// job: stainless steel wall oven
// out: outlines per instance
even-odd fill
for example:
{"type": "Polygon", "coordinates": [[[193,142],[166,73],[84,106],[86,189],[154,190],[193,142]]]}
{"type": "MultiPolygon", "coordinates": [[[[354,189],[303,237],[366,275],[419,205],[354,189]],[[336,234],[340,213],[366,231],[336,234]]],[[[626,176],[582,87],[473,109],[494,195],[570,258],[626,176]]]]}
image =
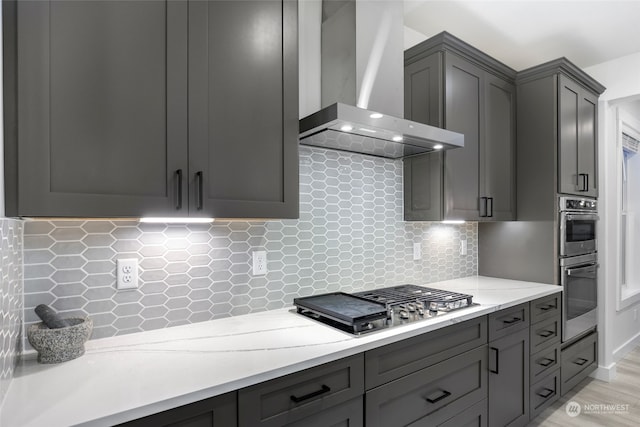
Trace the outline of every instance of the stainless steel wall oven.
{"type": "Polygon", "coordinates": [[[597,211],[597,201],[593,199],[570,197],[563,197],[559,199],[560,204],[559,219],[560,244],[559,251],[560,281],[563,288],[563,326],[562,341],[567,342],[594,328],[597,324],[597,293],[598,289],[597,268],[597,241],[596,237],[598,216],[597,211]]]}
{"type": "Polygon", "coordinates": [[[597,325],[597,266],[597,254],[593,253],[574,257],[560,259],[561,283],[563,287],[563,324],[562,341],[566,342],[588,331],[597,325]]]}

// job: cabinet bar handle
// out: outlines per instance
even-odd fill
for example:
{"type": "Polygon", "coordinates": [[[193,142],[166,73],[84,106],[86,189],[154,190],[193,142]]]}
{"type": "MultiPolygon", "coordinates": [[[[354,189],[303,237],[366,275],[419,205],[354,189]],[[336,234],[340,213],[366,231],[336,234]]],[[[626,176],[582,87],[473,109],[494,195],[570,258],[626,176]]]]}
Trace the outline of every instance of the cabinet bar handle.
{"type": "Polygon", "coordinates": [[[582,188],[577,191],[585,192],[583,191],[588,191],[588,174],[578,174],[578,176],[582,178],[582,188]]]}
{"type": "Polygon", "coordinates": [[[203,172],[199,170],[196,174],[196,182],[197,186],[196,191],[197,196],[196,207],[197,210],[202,210],[203,208],[203,193],[204,195],[203,186],[203,172]]]}
{"type": "Polygon", "coordinates": [[[493,217],[493,197],[488,197],[487,199],[489,203],[488,204],[488,209],[487,207],[488,214],[487,212],[487,217],[493,217]]]}
{"type": "Polygon", "coordinates": [[[551,304],[544,306],[538,306],[539,309],[543,311],[547,311],[551,309],[555,309],[556,307],[555,305],[551,304]]]}
{"type": "Polygon", "coordinates": [[[176,189],[175,193],[176,197],[176,210],[181,210],[182,208],[182,177],[183,179],[182,169],[179,169],[175,171],[176,183],[176,189]]]}
{"type": "Polygon", "coordinates": [[[589,359],[579,358],[576,360],[572,362],[580,366],[582,366],[589,361],[587,360],[589,359]]]}
{"type": "Polygon", "coordinates": [[[432,399],[431,397],[427,397],[426,400],[430,403],[434,404],[443,399],[450,396],[452,394],[451,393],[445,390],[441,390],[441,394],[437,397],[432,399]]]}
{"type": "Polygon", "coordinates": [[[490,367],[489,371],[492,373],[499,374],[499,349],[494,347],[490,347],[489,350],[495,352],[495,369],[491,369],[490,367]]]}
{"type": "Polygon", "coordinates": [[[547,398],[551,396],[551,395],[555,393],[555,391],[551,389],[545,388],[544,387],[543,392],[537,392],[536,394],[541,397],[546,399],[547,398]]]}
{"type": "Polygon", "coordinates": [[[554,359],[544,358],[536,362],[538,363],[538,364],[544,367],[550,366],[551,364],[555,362],[555,360],[554,359]]]}
{"type": "Polygon", "coordinates": [[[503,320],[503,323],[508,324],[513,324],[517,322],[522,321],[522,319],[518,317],[515,317],[509,320],[503,320]]]}
{"type": "Polygon", "coordinates": [[[480,205],[480,217],[486,217],[488,216],[487,211],[488,206],[487,205],[487,197],[480,197],[479,203],[480,205]]]}
{"type": "Polygon", "coordinates": [[[542,336],[540,337],[546,338],[551,336],[555,334],[555,332],[554,331],[544,330],[545,331],[537,332],[537,335],[542,336]]]}
{"type": "Polygon", "coordinates": [[[298,403],[302,402],[304,401],[318,396],[331,391],[330,387],[324,384],[321,387],[321,389],[310,393],[299,397],[297,396],[291,395],[290,398],[293,402],[298,403]]]}

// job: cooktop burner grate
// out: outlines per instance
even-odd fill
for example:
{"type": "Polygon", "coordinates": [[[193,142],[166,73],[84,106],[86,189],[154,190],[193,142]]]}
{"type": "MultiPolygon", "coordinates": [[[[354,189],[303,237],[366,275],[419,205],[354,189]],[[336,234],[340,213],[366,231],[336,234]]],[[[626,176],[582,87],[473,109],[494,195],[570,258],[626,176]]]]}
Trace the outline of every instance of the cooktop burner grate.
{"type": "Polygon", "coordinates": [[[412,285],[401,285],[390,287],[350,294],[338,292],[294,299],[294,304],[297,308],[298,313],[348,332],[356,334],[426,319],[454,310],[469,307],[473,304],[471,295],[412,285]]]}

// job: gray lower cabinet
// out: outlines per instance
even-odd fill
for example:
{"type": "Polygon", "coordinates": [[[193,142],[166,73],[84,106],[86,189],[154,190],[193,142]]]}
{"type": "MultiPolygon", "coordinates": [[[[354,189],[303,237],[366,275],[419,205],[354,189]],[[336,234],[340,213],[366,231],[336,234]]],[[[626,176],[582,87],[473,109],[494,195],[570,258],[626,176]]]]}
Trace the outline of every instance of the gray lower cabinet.
{"type": "Polygon", "coordinates": [[[525,426],[529,421],[529,332],[528,327],[504,336],[494,341],[489,342],[489,377],[488,420],[490,426],[525,426]]]}
{"type": "Polygon", "coordinates": [[[487,347],[484,345],[471,350],[368,391],[365,398],[365,423],[367,427],[424,426],[439,425],[476,403],[485,399],[487,395],[487,347]]]}
{"type": "Polygon", "coordinates": [[[443,423],[438,425],[438,427],[488,427],[487,412],[487,400],[483,400],[461,412],[457,415],[443,423]]]}
{"type": "Polygon", "coordinates": [[[413,120],[463,133],[465,137],[464,148],[405,159],[405,220],[440,220],[445,219],[490,221],[515,219],[515,71],[447,33],[442,33],[408,50],[405,54],[405,116],[413,120]]]}
{"type": "Polygon", "coordinates": [[[559,399],[561,390],[560,383],[560,369],[561,359],[560,352],[561,330],[561,292],[530,302],[531,323],[530,330],[530,385],[530,419],[534,419],[545,409],[559,399]]]}
{"type": "Polygon", "coordinates": [[[156,414],[119,425],[121,427],[233,427],[237,426],[237,392],[233,392],[162,412],[156,414]]]}
{"type": "Polygon", "coordinates": [[[598,336],[596,330],[561,351],[561,395],[564,395],[584,379],[597,368],[598,357],[598,336]]]}
{"type": "MultiPolygon", "coordinates": [[[[319,425],[335,416],[331,414],[338,405],[361,397],[364,393],[364,356],[361,354],[332,362],[239,390],[238,395],[238,427],[277,427],[295,425],[306,425],[304,420],[311,419],[319,425]]],[[[337,418],[343,419],[352,419],[355,423],[362,418],[362,406],[353,403],[342,409],[344,413],[337,418]]]]}
{"type": "Polygon", "coordinates": [[[297,135],[298,131],[297,30],[297,2],[290,0],[241,1],[47,1],[7,4],[5,21],[17,40],[4,62],[17,68],[17,82],[6,89],[5,110],[17,117],[17,123],[9,122],[5,140],[7,197],[6,212],[8,216],[98,217],[195,216],[270,218],[298,217],[297,135]]]}

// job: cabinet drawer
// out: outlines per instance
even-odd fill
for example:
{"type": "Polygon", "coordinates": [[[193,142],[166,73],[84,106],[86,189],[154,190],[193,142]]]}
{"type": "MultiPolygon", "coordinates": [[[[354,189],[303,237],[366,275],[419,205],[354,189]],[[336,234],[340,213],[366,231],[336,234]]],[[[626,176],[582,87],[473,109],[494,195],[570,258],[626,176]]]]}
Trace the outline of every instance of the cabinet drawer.
{"type": "Polygon", "coordinates": [[[561,299],[561,293],[557,293],[550,296],[544,297],[530,302],[531,324],[560,315],[561,299]]]}
{"type": "Polygon", "coordinates": [[[343,359],[282,377],[240,390],[238,396],[239,427],[259,426],[266,427],[283,426],[357,397],[364,393],[364,381],[363,354],[343,359]]]}
{"type": "Polygon", "coordinates": [[[530,329],[530,353],[532,354],[556,344],[560,343],[561,337],[561,321],[559,317],[548,319],[531,326],[530,329]]]}
{"type": "MultiPolygon", "coordinates": [[[[487,400],[485,399],[475,404],[452,418],[441,424],[438,424],[438,427],[487,427],[487,400]]],[[[410,425],[410,427],[429,427],[429,424],[425,424],[419,421],[410,425]]]]}
{"type": "Polygon", "coordinates": [[[363,397],[361,396],[348,402],[340,404],[327,410],[322,411],[309,417],[303,419],[286,425],[286,427],[325,427],[329,426],[336,427],[364,427],[363,401],[363,397]]]}
{"type": "Polygon", "coordinates": [[[414,425],[436,425],[449,419],[475,403],[487,397],[487,346],[482,346],[442,362],[376,388],[366,393],[366,407],[365,424],[369,427],[386,427],[414,425]]]}
{"type": "Polygon", "coordinates": [[[367,390],[407,375],[479,346],[487,343],[487,323],[486,316],[474,319],[385,346],[365,352],[365,382],[367,390]]]}
{"type": "Polygon", "coordinates": [[[488,334],[489,342],[502,337],[528,327],[529,325],[529,303],[525,303],[520,305],[493,313],[488,316],[488,334]]]}
{"type": "Polygon", "coordinates": [[[597,367],[597,332],[593,332],[571,346],[561,351],[561,395],[565,394],[586,377],[597,367]]]}
{"type": "Polygon", "coordinates": [[[530,395],[530,420],[537,416],[560,397],[560,369],[555,368],[555,370],[535,384],[531,386],[530,395]]]}
{"type": "Polygon", "coordinates": [[[530,379],[531,385],[545,376],[550,372],[560,367],[560,345],[556,345],[531,355],[530,362],[530,379]]]}

